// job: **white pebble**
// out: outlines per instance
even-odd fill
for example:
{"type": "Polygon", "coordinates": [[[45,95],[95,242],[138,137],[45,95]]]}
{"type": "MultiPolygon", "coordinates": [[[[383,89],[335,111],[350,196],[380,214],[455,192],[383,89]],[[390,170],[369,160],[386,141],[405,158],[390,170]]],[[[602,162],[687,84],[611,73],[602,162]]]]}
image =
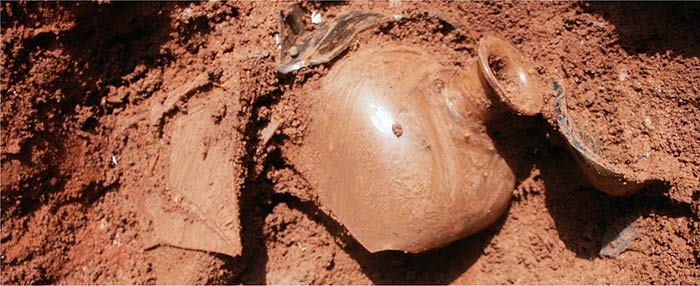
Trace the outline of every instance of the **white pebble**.
{"type": "Polygon", "coordinates": [[[322,21],[322,17],[320,13],[315,11],[313,11],[311,17],[311,22],[314,24],[320,24],[322,21]]]}
{"type": "Polygon", "coordinates": [[[619,81],[625,81],[627,78],[627,71],[624,69],[620,71],[618,77],[619,81]]]}

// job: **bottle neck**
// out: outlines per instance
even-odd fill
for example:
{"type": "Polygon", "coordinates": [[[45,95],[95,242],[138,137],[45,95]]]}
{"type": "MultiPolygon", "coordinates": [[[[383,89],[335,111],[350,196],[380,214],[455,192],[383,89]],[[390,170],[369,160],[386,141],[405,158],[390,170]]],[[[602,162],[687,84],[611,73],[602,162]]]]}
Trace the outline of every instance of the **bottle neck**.
{"type": "Polygon", "coordinates": [[[475,58],[469,62],[465,68],[459,69],[450,68],[442,71],[440,77],[446,80],[442,89],[442,93],[451,114],[459,120],[466,120],[480,122],[487,124],[493,121],[497,121],[509,112],[508,107],[500,101],[489,83],[480,70],[478,62],[475,58]]]}

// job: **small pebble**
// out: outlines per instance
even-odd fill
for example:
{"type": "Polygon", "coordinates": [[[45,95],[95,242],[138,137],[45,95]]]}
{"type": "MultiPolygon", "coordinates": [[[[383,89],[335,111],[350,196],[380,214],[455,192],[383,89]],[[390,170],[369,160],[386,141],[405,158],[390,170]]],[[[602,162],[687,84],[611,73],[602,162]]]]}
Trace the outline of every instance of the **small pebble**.
{"type": "Polygon", "coordinates": [[[313,11],[311,17],[311,22],[314,24],[320,24],[322,22],[322,18],[320,13],[315,11],[313,11]]]}
{"type": "Polygon", "coordinates": [[[627,71],[624,69],[620,71],[618,77],[619,81],[625,81],[627,78],[627,71]]]}
{"type": "Polygon", "coordinates": [[[640,92],[642,91],[643,87],[640,82],[635,82],[632,87],[635,91],[640,92]]]}
{"type": "Polygon", "coordinates": [[[403,130],[401,125],[397,123],[394,123],[392,126],[392,130],[394,134],[398,137],[401,137],[402,133],[403,135],[403,130]]]}
{"type": "Polygon", "coordinates": [[[298,56],[299,51],[298,50],[297,46],[293,46],[289,48],[287,52],[290,57],[294,57],[298,56]]]}
{"type": "Polygon", "coordinates": [[[636,227],[631,224],[628,225],[621,231],[616,235],[613,231],[615,229],[610,229],[604,236],[603,243],[599,255],[603,257],[616,257],[627,249],[633,241],[639,237],[639,233],[636,227]]]}

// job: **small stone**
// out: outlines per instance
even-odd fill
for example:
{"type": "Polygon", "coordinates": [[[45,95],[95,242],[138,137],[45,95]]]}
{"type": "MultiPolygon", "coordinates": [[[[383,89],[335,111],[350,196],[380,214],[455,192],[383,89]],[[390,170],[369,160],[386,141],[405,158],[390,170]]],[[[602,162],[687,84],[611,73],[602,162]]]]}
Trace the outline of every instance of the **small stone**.
{"type": "Polygon", "coordinates": [[[618,80],[621,81],[625,81],[627,78],[627,71],[628,70],[624,69],[620,71],[618,75],[618,80]]]}
{"type": "Polygon", "coordinates": [[[262,130],[261,135],[261,140],[263,145],[266,145],[275,133],[279,128],[281,124],[280,120],[272,119],[268,125],[262,130]]]}
{"type": "Polygon", "coordinates": [[[311,22],[314,24],[320,24],[322,21],[322,17],[320,13],[316,11],[313,11],[311,17],[311,22]]]}
{"type": "Polygon", "coordinates": [[[636,226],[630,224],[618,232],[613,228],[608,230],[604,236],[603,243],[600,250],[599,255],[602,257],[609,257],[613,258],[616,257],[626,250],[634,240],[636,240],[639,236],[639,232],[636,226]]]}
{"type": "Polygon", "coordinates": [[[640,92],[642,91],[643,87],[640,82],[635,82],[632,87],[635,91],[640,92]]]}
{"type": "Polygon", "coordinates": [[[12,154],[19,154],[21,150],[21,142],[18,140],[10,140],[10,144],[9,142],[5,147],[5,150],[3,150],[3,153],[12,154]]]}
{"type": "Polygon", "coordinates": [[[397,123],[394,123],[392,126],[392,130],[394,134],[398,137],[401,137],[403,133],[403,130],[401,125],[397,123]]]}
{"type": "Polygon", "coordinates": [[[290,57],[294,57],[298,56],[299,53],[298,48],[297,46],[293,46],[289,48],[287,52],[290,57]]]}
{"type": "Polygon", "coordinates": [[[643,123],[644,126],[648,129],[653,129],[654,127],[654,126],[651,119],[649,117],[645,117],[643,123]]]}

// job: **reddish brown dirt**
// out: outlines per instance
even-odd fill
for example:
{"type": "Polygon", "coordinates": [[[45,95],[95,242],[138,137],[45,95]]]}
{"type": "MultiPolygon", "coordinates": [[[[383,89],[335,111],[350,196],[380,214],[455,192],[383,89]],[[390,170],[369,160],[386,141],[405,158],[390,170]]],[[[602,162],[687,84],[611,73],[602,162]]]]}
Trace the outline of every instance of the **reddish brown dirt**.
{"type": "Polygon", "coordinates": [[[531,57],[544,81],[560,80],[567,88],[571,113],[603,143],[605,157],[621,168],[666,180],[625,198],[612,198],[589,186],[554,127],[553,92],[546,92],[544,114],[534,119],[512,118],[519,131],[493,134],[503,156],[511,158],[518,177],[513,203],[497,223],[487,230],[439,249],[416,255],[396,252],[369,253],[315,202],[315,192],[282,151],[303,144],[306,125],[305,98],[319,83],[333,63],[282,76],[276,74],[276,13],[292,3],[2,3],[2,23],[1,245],[2,283],[496,283],[700,283],[700,78],[700,5],[693,3],[420,3],[392,1],[388,2],[302,3],[307,9],[319,11],[325,21],[351,10],[365,9],[402,17],[398,20],[361,32],[347,54],[366,47],[398,43],[426,48],[445,65],[464,65],[463,60],[475,56],[479,37],[497,31],[531,57]],[[220,201],[207,196],[188,197],[187,188],[230,191],[219,213],[208,219],[241,236],[223,240],[229,255],[193,250],[163,242],[169,231],[155,227],[169,224],[153,220],[152,200],[164,202],[155,217],[180,217],[180,222],[193,223],[202,218],[191,206],[220,201]],[[633,222],[640,235],[625,252],[614,258],[598,257],[604,239],[633,222]],[[271,119],[281,125],[264,147],[259,137],[271,119]]]}

